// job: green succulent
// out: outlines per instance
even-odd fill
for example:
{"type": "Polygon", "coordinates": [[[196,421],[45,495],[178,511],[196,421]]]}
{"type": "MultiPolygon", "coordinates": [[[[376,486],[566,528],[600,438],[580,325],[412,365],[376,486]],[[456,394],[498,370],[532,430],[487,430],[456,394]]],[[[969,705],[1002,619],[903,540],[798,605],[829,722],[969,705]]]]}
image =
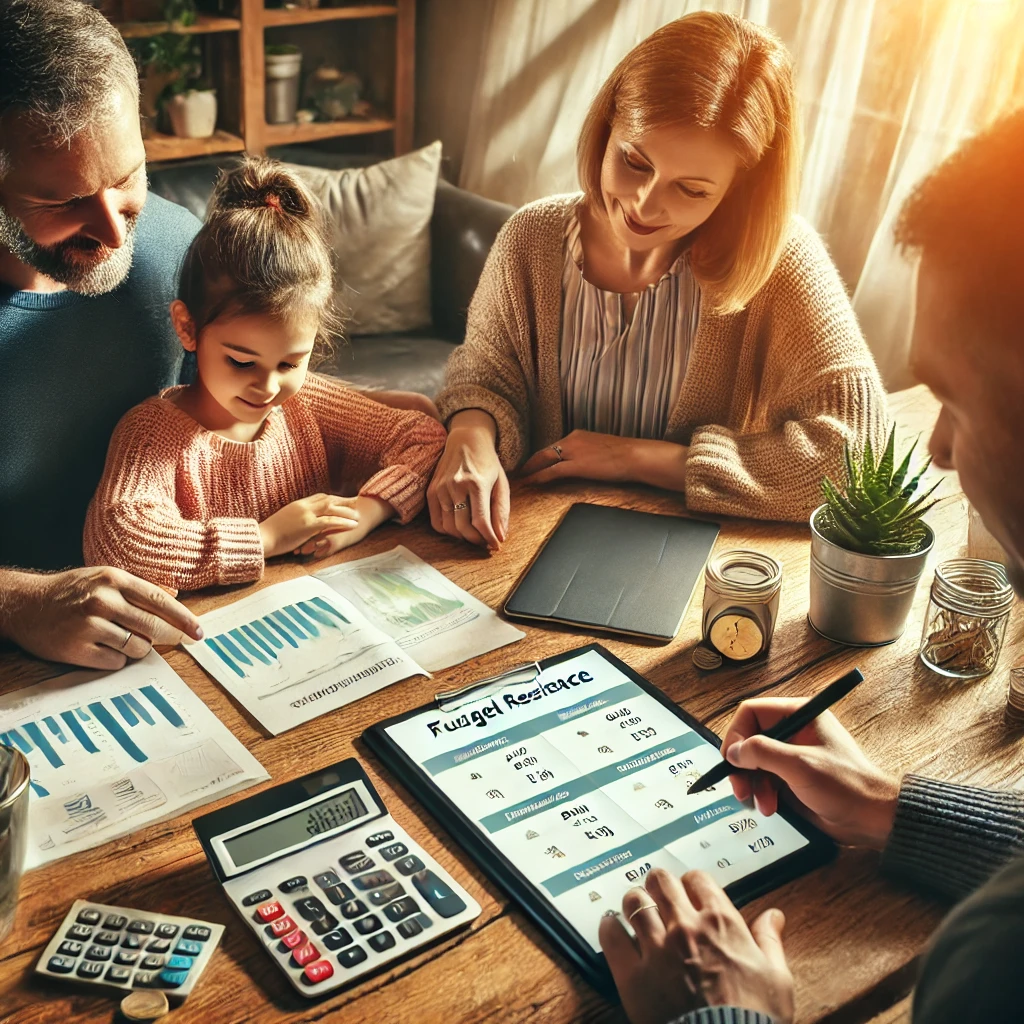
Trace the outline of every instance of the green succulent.
{"type": "Polygon", "coordinates": [[[870,440],[866,443],[862,458],[856,459],[847,443],[845,450],[846,479],[843,491],[827,477],[821,483],[827,505],[817,516],[815,524],[821,534],[833,543],[845,549],[871,555],[901,555],[917,553],[927,541],[928,532],[921,518],[936,502],[925,503],[941,482],[937,481],[924,493],[915,497],[920,481],[932,462],[928,457],[909,480],[910,463],[917,441],[908,450],[899,465],[895,466],[895,427],[890,432],[885,450],[877,463],[870,440]]]}

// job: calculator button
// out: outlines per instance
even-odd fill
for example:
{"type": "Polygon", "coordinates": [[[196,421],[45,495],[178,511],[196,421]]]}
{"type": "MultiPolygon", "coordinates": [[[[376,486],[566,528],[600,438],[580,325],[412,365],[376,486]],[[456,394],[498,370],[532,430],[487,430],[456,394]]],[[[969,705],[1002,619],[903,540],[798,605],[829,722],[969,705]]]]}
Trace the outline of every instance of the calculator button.
{"type": "Polygon", "coordinates": [[[209,927],[200,925],[190,925],[186,926],[182,934],[183,939],[204,942],[210,938],[211,934],[211,930],[209,927]]]}
{"type": "Polygon", "coordinates": [[[105,930],[97,933],[93,941],[98,944],[112,946],[117,945],[121,937],[118,932],[106,931],[105,930]]]}
{"type": "Polygon", "coordinates": [[[164,939],[168,940],[173,939],[177,936],[179,929],[178,925],[167,923],[160,923],[155,930],[155,935],[160,939],[164,939]]]}
{"type": "Polygon", "coordinates": [[[334,972],[333,966],[327,960],[319,960],[321,961],[307,965],[304,970],[304,974],[308,981],[314,984],[324,981],[333,976],[334,972]]]}
{"type": "Polygon", "coordinates": [[[367,912],[367,905],[360,900],[354,899],[341,904],[339,909],[345,919],[351,919],[361,916],[367,912]]]}
{"type": "Polygon", "coordinates": [[[97,961],[104,961],[109,960],[111,956],[111,950],[107,947],[94,945],[89,947],[85,954],[86,959],[97,961]]]}
{"type": "Polygon", "coordinates": [[[176,955],[172,955],[167,961],[166,968],[170,970],[182,970],[186,972],[192,968],[194,961],[191,957],[176,955]]]}
{"type": "Polygon", "coordinates": [[[161,984],[160,971],[148,971],[138,970],[134,975],[132,982],[132,988],[159,987],[161,984]]]}
{"type": "Polygon", "coordinates": [[[76,921],[80,924],[91,926],[99,924],[101,917],[100,911],[87,909],[83,909],[77,916],[76,921]]]}
{"type": "Polygon", "coordinates": [[[291,958],[295,965],[299,967],[303,967],[308,963],[320,958],[320,951],[314,944],[307,942],[306,944],[296,947],[291,954],[291,958]]]}
{"type": "Polygon", "coordinates": [[[381,848],[379,852],[386,860],[390,861],[402,856],[408,854],[408,847],[403,843],[398,842],[381,848]]]}
{"type": "Polygon", "coordinates": [[[296,930],[297,926],[293,919],[288,915],[284,915],[265,927],[265,931],[269,938],[280,938],[289,933],[296,930]]]}
{"type": "Polygon", "coordinates": [[[88,941],[91,937],[93,933],[93,928],[87,927],[79,924],[75,924],[70,927],[66,933],[65,938],[78,941],[88,941]]]}
{"type": "Polygon", "coordinates": [[[49,958],[48,965],[48,969],[56,973],[70,973],[75,968],[75,959],[56,955],[49,958]]]}
{"type": "Polygon", "coordinates": [[[171,988],[177,988],[184,984],[188,976],[188,971],[177,971],[165,969],[159,973],[158,978],[159,984],[164,987],[171,988]]]}
{"type": "Polygon", "coordinates": [[[382,906],[404,895],[405,891],[404,887],[397,882],[369,892],[369,901],[375,906],[382,906]]]}
{"type": "Polygon", "coordinates": [[[186,940],[180,940],[175,947],[174,954],[193,956],[198,956],[202,951],[202,947],[200,943],[186,940]]]}
{"type": "Polygon", "coordinates": [[[138,919],[133,921],[128,925],[127,930],[132,933],[141,934],[152,934],[154,930],[154,925],[152,921],[138,919]]]}
{"type": "Polygon", "coordinates": [[[340,928],[325,935],[322,940],[326,948],[332,951],[340,949],[348,945],[353,941],[351,936],[345,928],[340,928]]]}
{"type": "Polygon", "coordinates": [[[309,941],[306,935],[301,929],[297,929],[282,937],[281,941],[286,950],[291,950],[309,941]]]}
{"type": "Polygon", "coordinates": [[[466,909],[466,905],[462,898],[455,893],[450,886],[430,869],[415,873],[412,877],[413,884],[429,905],[440,917],[445,918],[453,917],[466,909]]]}
{"type": "Polygon", "coordinates": [[[310,923],[310,929],[318,936],[323,935],[333,930],[338,927],[339,922],[337,918],[330,914],[326,914],[310,923]]]}
{"type": "Polygon", "coordinates": [[[268,889],[261,889],[250,894],[243,898],[241,902],[242,906],[247,907],[272,899],[272,892],[268,889]]]}
{"type": "Polygon", "coordinates": [[[167,953],[170,948],[170,941],[166,939],[152,939],[146,947],[146,952],[150,953],[159,954],[167,953]]]}
{"type": "Polygon", "coordinates": [[[338,954],[337,959],[341,966],[347,968],[352,968],[367,959],[367,952],[360,946],[356,945],[343,950],[338,954]]]}
{"type": "Polygon", "coordinates": [[[119,950],[114,957],[114,963],[126,966],[133,966],[138,960],[140,955],[138,952],[119,950]]]}
{"type": "Polygon", "coordinates": [[[381,870],[370,874],[362,875],[353,879],[353,883],[361,890],[367,890],[377,888],[395,881],[394,877],[386,870],[381,870]]]}
{"type": "Polygon", "coordinates": [[[129,949],[140,949],[142,946],[142,941],[138,936],[130,934],[126,934],[122,939],[120,944],[122,948],[129,949]]]}
{"type": "Polygon", "coordinates": [[[340,877],[332,870],[327,871],[314,876],[314,882],[322,889],[326,890],[341,883],[340,877]]]}
{"type": "Polygon", "coordinates": [[[363,935],[376,931],[383,926],[377,916],[372,914],[353,923],[356,931],[363,935]]]}
{"type": "Polygon", "coordinates": [[[127,983],[131,979],[132,971],[126,967],[120,966],[110,966],[107,971],[105,978],[112,983],[121,984],[127,983]]]}
{"type": "Polygon", "coordinates": [[[81,954],[83,947],[82,943],[74,941],[66,940],[60,944],[56,953],[67,956],[76,957],[81,954]]]}
{"type": "Polygon", "coordinates": [[[393,831],[381,831],[366,837],[365,842],[366,846],[371,847],[375,847],[383,843],[391,842],[395,839],[393,831]]]}
{"type": "Polygon", "coordinates": [[[382,932],[370,937],[368,941],[369,945],[376,951],[381,953],[395,946],[395,940],[393,935],[388,932],[382,932]]]}
{"type": "Polygon", "coordinates": [[[149,971],[161,969],[165,964],[165,957],[157,955],[146,955],[141,961],[139,965],[140,969],[149,971]]]}
{"type": "Polygon", "coordinates": [[[422,860],[413,854],[396,861],[394,865],[400,873],[407,876],[418,871],[424,870],[425,866],[422,860]]]}
{"type": "Polygon", "coordinates": [[[414,914],[418,913],[419,908],[415,900],[410,897],[397,900],[384,908],[384,912],[388,919],[393,922],[398,922],[414,914]]]}
{"type": "Polygon", "coordinates": [[[84,960],[79,965],[76,974],[81,977],[91,979],[102,976],[105,966],[101,963],[84,960]]]}
{"type": "Polygon", "coordinates": [[[415,919],[408,919],[400,922],[397,926],[398,933],[405,939],[410,939],[420,934],[423,930],[421,924],[415,919]]]}
{"type": "Polygon", "coordinates": [[[116,930],[120,930],[124,928],[127,923],[127,919],[125,916],[116,914],[108,914],[103,923],[104,929],[116,930]]]}
{"type": "Polygon", "coordinates": [[[300,889],[308,886],[308,879],[304,876],[295,876],[281,883],[278,888],[281,893],[288,894],[300,889]]]}
{"type": "Polygon", "coordinates": [[[350,875],[370,870],[375,866],[375,862],[361,850],[343,856],[339,859],[339,863],[350,875]]]}
{"type": "Polygon", "coordinates": [[[353,892],[345,883],[339,883],[336,885],[324,888],[325,894],[330,902],[335,905],[339,905],[353,898],[353,892]]]}
{"type": "Polygon", "coordinates": [[[258,907],[256,912],[258,919],[265,923],[269,923],[284,914],[284,909],[278,901],[274,901],[258,907]]]}

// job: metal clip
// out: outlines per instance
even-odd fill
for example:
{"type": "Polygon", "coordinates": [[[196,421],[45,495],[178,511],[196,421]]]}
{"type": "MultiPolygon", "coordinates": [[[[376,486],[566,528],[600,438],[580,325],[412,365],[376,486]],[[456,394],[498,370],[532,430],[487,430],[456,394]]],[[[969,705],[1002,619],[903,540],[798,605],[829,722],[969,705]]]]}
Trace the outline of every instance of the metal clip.
{"type": "Polygon", "coordinates": [[[453,690],[435,693],[435,705],[443,712],[449,712],[474,701],[482,699],[507,686],[523,683],[532,682],[542,672],[539,663],[535,661],[517,666],[497,675],[474,682],[453,690]]]}

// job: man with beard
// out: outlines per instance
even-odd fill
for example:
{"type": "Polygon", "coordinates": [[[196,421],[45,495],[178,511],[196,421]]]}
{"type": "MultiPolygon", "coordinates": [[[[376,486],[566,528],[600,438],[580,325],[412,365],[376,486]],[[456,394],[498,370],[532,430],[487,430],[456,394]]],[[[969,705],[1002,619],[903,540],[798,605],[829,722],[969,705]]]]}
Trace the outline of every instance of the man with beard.
{"type": "MultiPolygon", "coordinates": [[[[167,315],[181,260],[200,223],[187,211],[147,192],[144,144],[140,132],[137,68],[117,31],[95,10],[77,0],[0,0],[0,565],[50,571],[81,564],[81,535],[86,508],[101,474],[110,434],[123,413],[161,388],[177,382],[183,354],[167,315]]],[[[97,568],[43,573],[0,567],[0,636],[40,656],[98,668],[115,668],[148,652],[152,642],[173,643],[184,633],[202,635],[194,616],[160,589],[117,570],[97,568]]]]}

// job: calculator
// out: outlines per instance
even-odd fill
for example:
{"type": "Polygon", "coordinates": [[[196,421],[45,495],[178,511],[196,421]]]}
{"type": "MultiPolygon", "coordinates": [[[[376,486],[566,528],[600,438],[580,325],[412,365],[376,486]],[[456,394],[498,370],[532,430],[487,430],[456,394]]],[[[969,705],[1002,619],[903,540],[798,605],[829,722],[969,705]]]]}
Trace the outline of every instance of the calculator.
{"type": "Polygon", "coordinates": [[[183,999],[189,994],[209,961],[224,932],[224,926],[194,919],[136,910],[77,899],[43,952],[36,966],[36,973],[47,977],[88,983],[125,991],[142,988],[163,990],[171,999],[183,999]]]}
{"type": "Polygon", "coordinates": [[[312,999],[333,991],[412,953],[476,919],[481,908],[466,891],[395,822],[357,760],[348,759],[195,819],[194,828],[215,874],[230,901],[299,993],[312,999]]]}

